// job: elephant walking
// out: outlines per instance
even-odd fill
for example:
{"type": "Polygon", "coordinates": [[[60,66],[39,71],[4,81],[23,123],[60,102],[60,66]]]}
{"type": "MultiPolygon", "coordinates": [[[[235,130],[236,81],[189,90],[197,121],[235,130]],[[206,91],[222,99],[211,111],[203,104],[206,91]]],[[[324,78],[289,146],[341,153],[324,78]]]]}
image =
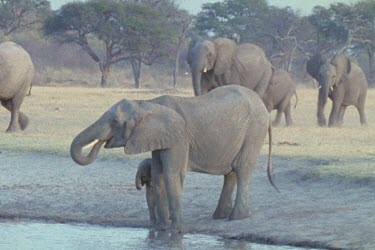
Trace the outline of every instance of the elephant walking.
{"type": "Polygon", "coordinates": [[[298,101],[298,97],[296,91],[296,87],[294,81],[286,70],[278,69],[274,72],[273,80],[272,84],[269,85],[262,99],[268,111],[277,110],[277,114],[275,119],[273,122],[273,126],[279,126],[280,122],[283,112],[285,116],[286,126],[291,126],[293,123],[291,115],[291,106],[292,108],[291,99],[294,94],[296,97],[296,102],[294,107],[296,107],[298,101]]]}
{"type": "Polygon", "coordinates": [[[145,101],[129,100],[124,99],[112,107],[106,112],[93,124],[76,136],[72,142],[70,151],[72,159],[80,165],[87,165],[94,161],[102,145],[106,148],[124,147],[126,153],[133,154],[152,151],[152,166],[151,171],[152,181],[155,192],[155,201],[158,221],[157,225],[158,229],[165,229],[171,218],[172,230],[181,231],[182,221],[182,206],[181,199],[184,178],[187,171],[192,171],[225,176],[222,192],[215,213],[223,218],[227,217],[231,220],[241,219],[249,216],[248,193],[250,178],[254,169],[268,130],[269,134],[269,161],[267,170],[269,180],[274,187],[271,174],[271,155],[272,139],[268,112],[259,96],[254,91],[238,86],[225,86],[212,90],[207,94],[197,97],[181,97],[165,95],[157,98],[145,101]],[[237,180],[237,191],[234,205],[232,208],[232,193],[237,180]],[[83,155],[81,150],[85,147],[92,147],[88,156],[83,155]]]}
{"type": "Polygon", "coordinates": [[[367,93],[368,85],[365,75],[360,67],[350,61],[348,57],[344,55],[337,56],[330,61],[329,61],[318,53],[308,60],[307,65],[307,72],[319,82],[319,88],[318,109],[317,114],[319,126],[326,126],[326,120],[324,114],[324,107],[329,96],[333,103],[328,125],[330,127],[343,125],[343,118],[347,107],[351,105],[355,106],[359,112],[361,125],[366,125],[367,123],[365,112],[365,102],[367,93]]]}
{"type": "Polygon", "coordinates": [[[6,131],[9,132],[14,132],[20,129],[23,130],[28,126],[29,119],[26,115],[19,111],[22,103],[30,87],[34,74],[34,66],[28,53],[20,46],[12,42],[5,42],[0,44],[0,100],[2,105],[11,112],[11,118],[10,123],[6,131]]]}
{"type": "Polygon", "coordinates": [[[255,91],[258,95],[262,97],[272,79],[273,73],[273,69],[263,50],[259,47],[253,44],[247,43],[238,45],[232,40],[225,38],[219,38],[212,42],[196,37],[190,43],[187,57],[187,61],[190,66],[192,77],[192,81],[195,95],[198,96],[207,92],[217,87],[227,85],[238,85],[246,87],[255,91]]]}

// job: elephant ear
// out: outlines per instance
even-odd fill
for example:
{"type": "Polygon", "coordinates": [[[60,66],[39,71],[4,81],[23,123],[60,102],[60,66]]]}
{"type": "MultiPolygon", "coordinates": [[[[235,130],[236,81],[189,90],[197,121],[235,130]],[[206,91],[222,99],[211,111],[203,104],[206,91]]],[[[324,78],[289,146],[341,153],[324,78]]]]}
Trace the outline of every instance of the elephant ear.
{"type": "Polygon", "coordinates": [[[336,68],[336,72],[337,76],[336,83],[339,84],[345,81],[347,77],[351,70],[351,63],[350,59],[346,56],[345,55],[341,55],[334,58],[331,63],[336,68]]]}
{"type": "Polygon", "coordinates": [[[226,70],[230,68],[232,64],[232,60],[233,60],[236,54],[237,46],[234,41],[231,40],[226,38],[219,38],[215,40],[216,56],[216,58],[214,67],[214,71],[216,75],[224,74],[226,70]]]}
{"type": "Polygon", "coordinates": [[[317,53],[308,60],[306,64],[306,70],[311,76],[312,77],[318,81],[320,81],[320,75],[319,77],[320,67],[327,62],[327,60],[324,56],[319,53],[317,53]]]}
{"type": "Polygon", "coordinates": [[[128,124],[133,124],[130,128],[126,128],[126,130],[131,130],[124,149],[125,153],[134,154],[162,149],[171,148],[180,141],[184,140],[185,126],[185,122],[181,116],[173,110],[162,106],[158,104],[150,103],[146,101],[140,101],[139,104],[140,108],[138,113],[133,114],[132,120],[128,124]]]}

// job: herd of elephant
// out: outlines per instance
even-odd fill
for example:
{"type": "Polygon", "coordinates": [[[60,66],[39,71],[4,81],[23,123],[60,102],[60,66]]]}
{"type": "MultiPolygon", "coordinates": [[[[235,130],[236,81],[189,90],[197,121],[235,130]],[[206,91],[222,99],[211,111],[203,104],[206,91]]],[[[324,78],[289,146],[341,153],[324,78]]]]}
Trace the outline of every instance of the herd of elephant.
{"type": "MultiPolygon", "coordinates": [[[[249,217],[248,193],[250,179],[268,131],[269,149],[267,173],[270,183],[277,189],[273,182],[271,161],[272,141],[270,112],[277,108],[277,115],[273,125],[278,125],[284,112],[287,126],[292,125],[291,110],[291,99],[296,93],[296,87],[289,73],[279,69],[275,70],[262,49],[250,43],[238,45],[230,39],[220,38],[212,42],[194,38],[190,43],[187,59],[191,69],[194,92],[196,97],[182,97],[165,95],[149,100],[130,100],[124,99],[114,105],[95,122],[77,135],[71,143],[70,152],[72,159],[80,165],[88,165],[95,160],[101,147],[108,148],[123,147],[126,154],[134,154],[151,151],[152,157],[141,162],[136,175],[136,186],[139,190],[146,183],[146,195],[151,222],[158,230],[165,230],[170,226],[172,231],[181,232],[183,215],[181,198],[185,174],[190,171],[224,176],[224,185],[213,218],[235,220],[249,217]],[[234,203],[232,205],[232,195],[237,185],[237,191],[234,203]],[[84,148],[91,148],[87,155],[82,154],[84,148]]],[[[327,126],[338,126],[342,124],[346,106],[353,105],[359,110],[361,125],[367,124],[364,109],[367,87],[367,81],[361,69],[344,55],[340,55],[328,60],[318,53],[307,62],[307,72],[319,82],[318,119],[319,126],[326,126],[326,122],[323,111],[328,97],[334,102],[327,126]]],[[[12,132],[25,129],[28,124],[28,118],[19,109],[33,79],[34,69],[30,56],[24,49],[12,42],[0,43],[0,97],[2,105],[11,112],[11,119],[7,132],[12,132]]]]}

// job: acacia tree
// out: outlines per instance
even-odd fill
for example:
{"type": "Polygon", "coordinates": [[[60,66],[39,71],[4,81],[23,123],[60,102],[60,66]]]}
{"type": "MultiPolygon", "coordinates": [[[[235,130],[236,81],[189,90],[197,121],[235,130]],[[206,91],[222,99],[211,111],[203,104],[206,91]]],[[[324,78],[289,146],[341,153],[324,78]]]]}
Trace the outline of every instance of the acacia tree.
{"type": "Polygon", "coordinates": [[[372,1],[367,0],[352,4],[348,4],[340,3],[332,4],[328,9],[320,6],[315,7],[313,13],[309,18],[311,23],[315,26],[318,44],[318,51],[328,52],[332,55],[340,54],[345,51],[352,55],[357,57],[364,52],[368,56],[369,72],[369,80],[373,80],[373,67],[375,47],[375,3],[372,1]]]}
{"type": "Polygon", "coordinates": [[[141,63],[151,64],[166,53],[164,48],[171,38],[171,33],[173,30],[170,26],[167,18],[155,9],[146,4],[140,3],[98,0],[93,1],[69,3],[63,6],[44,22],[44,31],[47,36],[50,36],[62,43],[73,43],[79,46],[98,64],[102,75],[101,80],[101,87],[107,86],[107,81],[110,71],[111,66],[121,61],[130,61],[133,65],[136,87],[139,87],[140,81],[140,75],[141,63]],[[102,44],[103,50],[96,43],[102,44]]]}
{"type": "Polygon", "coordinates": [[[32,27],[36,24],[41,22],[50,10],[50,4],[48,0],[0,0],[0,30],[2,31],[3,35],[7,36],[12,33],[18,30],[23,29],[27,29],[32,27]]]}
{"type": "Polygon", "coordinates": [[[203,5],[202,10],[197,15],[195,26],[199,34],[215,37],[232,37],[236,35],[240,38],[239,42],[249,41],[253,39],[255,33],[258,33],[265,28],[266,21],[269,15],[269,8],[266,0],[224,0],[223,2],[209,3],[203,5]]]}

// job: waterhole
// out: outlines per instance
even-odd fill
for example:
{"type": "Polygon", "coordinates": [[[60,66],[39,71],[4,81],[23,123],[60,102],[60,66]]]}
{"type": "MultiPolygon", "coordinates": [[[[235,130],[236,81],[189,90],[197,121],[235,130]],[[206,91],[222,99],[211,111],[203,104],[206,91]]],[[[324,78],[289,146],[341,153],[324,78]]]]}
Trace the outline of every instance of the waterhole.
{"type": "Polygon", "coordinates": [[[0,223],[0,249],[4,250],[11,249],[80,249],[100,250],[103,249],[109,250],[116,249],[135,249],[139,250],[146,249],[201,249],[209,250],[232,249],[236,250],[240,249],[265,250],[286,250],[303,249],[287,246],[275,246],[256,244],[243,241],[232,240],[228,240],[218,237],[201,234],[197,234],[171,235],[165,232],[156,232],[148,229],[94,226],[85,224],[66,224],[44,223],[25,221],[19,222],[7,221],[0,223]]]}

